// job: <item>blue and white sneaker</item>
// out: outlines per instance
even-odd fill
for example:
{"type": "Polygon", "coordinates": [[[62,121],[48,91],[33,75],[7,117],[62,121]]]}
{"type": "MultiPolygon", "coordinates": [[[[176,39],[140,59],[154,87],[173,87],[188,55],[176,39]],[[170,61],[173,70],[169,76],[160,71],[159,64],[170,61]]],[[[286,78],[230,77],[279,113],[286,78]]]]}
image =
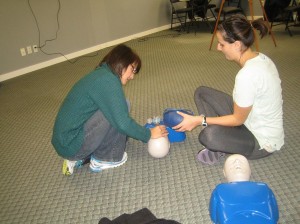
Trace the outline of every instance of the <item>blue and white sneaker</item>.
{"type": "Polygon", "coordinates": [[[69,176],[73,174],[74,170],[74,168],[77,168],[83,166],[84,160],[73,161],[69,160],[64,160],[63,164],[62,171],[64,175],[69,176]]]}
{"type": "Polygon", "coordinates": [[[118,167],[122,165],[126,162],[128,157],[126,152],[124,152],[122,160],[117,162],[108,162],[95,159],[93,156],[91,157],[90,164],[89,166],[92,172],[100,172],[105,169],[108,169],[118,167]]]}

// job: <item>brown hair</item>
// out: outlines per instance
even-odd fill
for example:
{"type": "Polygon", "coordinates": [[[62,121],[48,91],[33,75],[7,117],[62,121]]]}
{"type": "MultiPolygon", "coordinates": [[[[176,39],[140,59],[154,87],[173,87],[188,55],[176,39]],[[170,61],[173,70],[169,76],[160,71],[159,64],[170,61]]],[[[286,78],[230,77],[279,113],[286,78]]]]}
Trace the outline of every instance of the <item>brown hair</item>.
{"type": "Polygon", "coordinates": [[[105,63],[109,66],[112,71],[120,77],[122,76],[122,71],[128,67],[130,65],[134,63],[137,65],[136,69],[137,73],[138,73],[141,67],[141,60],[139,56],[130,48],[124,44],[120,44],[113,48],[102,60],[99,64],[100,67],[103,63],[105,63]]]}
{"type": "Polygon", "coordinates": [[[260,31],[260,37],[263,38],[268,32],[268,27],[263,19],[258,19],[251,22],[248,21],[246,17],[242,15],[236,14],[226,19],[220,24],[218,25],[217,30],[221,33],[224,40],[229,43],[232,43],[236,41],[241,41],[245,46],[247,48],[251,47],[254,42],[254,32],[253,28],[254,28],[260,31]]]}

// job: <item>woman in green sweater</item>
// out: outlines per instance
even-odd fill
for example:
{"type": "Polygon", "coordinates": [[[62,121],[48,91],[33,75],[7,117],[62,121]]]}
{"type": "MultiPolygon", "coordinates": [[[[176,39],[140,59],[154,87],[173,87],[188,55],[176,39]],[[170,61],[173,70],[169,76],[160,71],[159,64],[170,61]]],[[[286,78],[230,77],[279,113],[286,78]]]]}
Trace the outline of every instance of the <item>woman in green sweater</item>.
{"type": "Polygon", "coordinates": [[[148,142],[150,138],[158,138],[169,134],[164,126],[158,126],[152,129],[148,129],[138,124],[129,114],[129,106],[126,100],[122,85],[126,85],[128,81],[133,79],[134,75],[138,73],[141,67],[141,60],[137,54],[130,48],[125,45],[121,44],[112,49],[103,59],[97,68],[77,82],[70,91],[63,102],[57,115],[53,130],[52,143],[59,156],[64,157],[63,170],[63,174],[70,175],[73,173],[75,167],[81,166],[86,159],[90,158],[90,169],[94,172],[99,172],[105,169],[117,167],[125,163],[127,159],[127,154],[125,151],[127,136],[144,142],[148,142]]]}

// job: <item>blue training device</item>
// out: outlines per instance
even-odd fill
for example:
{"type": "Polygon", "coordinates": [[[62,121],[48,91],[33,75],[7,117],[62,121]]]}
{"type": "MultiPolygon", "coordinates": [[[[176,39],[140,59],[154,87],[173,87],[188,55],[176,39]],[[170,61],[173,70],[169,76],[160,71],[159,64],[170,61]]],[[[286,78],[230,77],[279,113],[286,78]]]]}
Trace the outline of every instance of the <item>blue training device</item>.
{"type": "Polygon", "coordinates": [[[274,194],[267,184],[260,182],[241,181],[243,182],[222,183],[218,185],[214,190],[211,196],[210,203],[210,216],[213,224],[251,224],[255,223],[272,224],[277,224],[279,217],[279,211],[276,199],[274,194]]]}
{"type": "MultiPolygon", "coordinates": [[[[167,130],[169,134],[168,133],[168,138],[171,144],[172,143],[177,142],[181,142],[185,140],[186,138],[186,134],[183,132],[177,132],[171,128],[170,127],[166,127],[167,130]]],[[[149,120],[151,120],[150,122],[145,124],[145,127],[148,128],[154,128],[157,124],[162,125],[164,125],[163,121],[159,121],[159,123],[155,122],[154,123],[152,119],[149,120]]]]}
{"type": "Polygon", "coordinates": [[[193,112],[189,110],[183,109],[166,108],[163,114],[163,120],[159,120],[161,119],[159,117],[149,118],[146,124],[145,125],[146,128],[153,128],[157,125],[165,125],[168,132],[168,138],[170,142],[171,143],[178,142],[182,142],[186,139],[186,135],[185,132],[178,132],[172,129],[172,126],[176,126],[175,125],[180,123],[183,119],[181,115],[177,114],[177,111],[180,111],[184,113],[193,114],[193,112]],[[167,125],[165,122],[166,119],[167,125]]]}
{"type": "Polygon", "coordinates": [[[185,109],[168,108],[164,110],[163,117],[163,122],[166,126],[171,128],[177,125],[182,122],[183,118],[182,116],[177,113],[177,111],[179,111],[186,114],[193,115],[193,112],[191,110],[185,109]]]}
{"type": "Polygon", "coordinates": [[[167,130],[169,134],[168,133],[168,138],[170,142],[171,143],[178,142],[182,142],[186,139],[186,135],[185,132],[178,132],[169,127],[166,127],[167,130]]]}

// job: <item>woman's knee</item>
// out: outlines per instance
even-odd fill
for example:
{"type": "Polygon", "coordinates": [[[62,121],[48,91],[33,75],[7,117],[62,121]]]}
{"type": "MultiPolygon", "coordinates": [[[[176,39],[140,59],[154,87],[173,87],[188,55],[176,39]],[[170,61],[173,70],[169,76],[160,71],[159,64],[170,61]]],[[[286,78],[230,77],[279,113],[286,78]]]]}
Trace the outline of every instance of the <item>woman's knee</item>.
{"type": "Polygon", "coordinates": [[[202,129],[198,137],[199,142],[203,145],[206,146],[210,143],[208,142],[217,141],[213,138],[216,136],[215,131],[216,133],[217,126],[215,125],[212,125],[208,126],[202,129]]]}
{"type": "Polygon", "coordinates": [[[204,92],[205,92],[206,89],[210,87],[203,86],[199,86],[198,89],[197,87],[194,93],[194,95],[195,97],[200,95],[204,92]]]}
{"type": "Polygon", "coordinates": [[[194,98],[195,102],[199,101],[199,99],[204,99],[211,96],[214,91],[216,91],[215,89],[205,86],[200,86],[195,90],[194,94],[194,98]]]}

